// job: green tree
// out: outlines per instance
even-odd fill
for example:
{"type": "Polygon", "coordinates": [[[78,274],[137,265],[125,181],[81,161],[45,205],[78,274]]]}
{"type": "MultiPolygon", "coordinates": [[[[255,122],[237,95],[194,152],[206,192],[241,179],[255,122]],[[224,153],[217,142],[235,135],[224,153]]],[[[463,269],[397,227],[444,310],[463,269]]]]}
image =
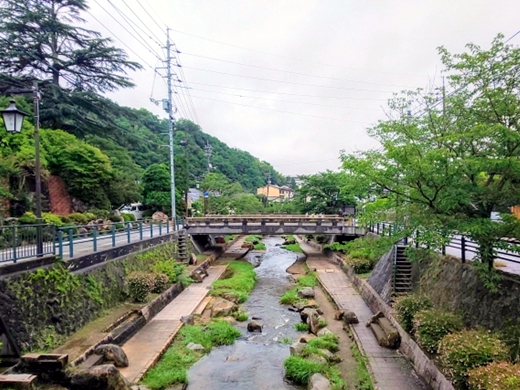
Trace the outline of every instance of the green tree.
{"type": "Polygon", "coordinates": [[[488,51],[470,43],[467,53],[451,54],[443,47],[439,49],[451,91],[440,105],[435,92],[411,91],[390,101],[390,120],[382,121],[368,131],[383,146],[379,149],[343,156],[343,164],[346,171],[353,175],[353,180],[378,190],[388,198],[386,209],[393,209],[397,220],[405,221],[411,230],[419,229],[424,233],[420,236],[432,246],[441,246],[456,232],[468,234],[478,245],[479,259],[488,271],[492,270],[497,248],[519,250],[500,238],[518,235],[519,221],[512,216],[504,214],[501,224],[490,219],[492,211],[507,213],[510,206],[520,203],[520,79],[517,72],[520,67],[520,48],[503,43],[503,36],[498,36],[488,51]],[[422,110],[422,115],[409,115],[410,109],[413,113],[422,110]]]}
{"type": "Polygon", "coordinates": [[[14,0],[0,0],[0,51],[2,55],[0,62],[0,90],[5,91],[11,87],[30,86],[31,80],[39,80],[44,92],[41,107],[41,120],[43,125],[79,133],[91,132],[93,126],[99,128],[114,127],[113,116],[114,104],[103,98],[98,94],[134,86],[125,73],[129,70],[142,69],[139,64],[128,60],[125,51],[111,46],[111,39],[101,37],[99,33],[78,26],[84,22],[80,14],[88,9],[86,0],[29,0],[21,2],[14,0]]]}
{"type": "Polygon", "coordinates": [[[168,167],[164,164],[151,164],[145,171],[143,175],[142,182],[144,204],[154,211],[160,211],[170,213],[171,211],[171,198],[170,175],[168,167]]]}

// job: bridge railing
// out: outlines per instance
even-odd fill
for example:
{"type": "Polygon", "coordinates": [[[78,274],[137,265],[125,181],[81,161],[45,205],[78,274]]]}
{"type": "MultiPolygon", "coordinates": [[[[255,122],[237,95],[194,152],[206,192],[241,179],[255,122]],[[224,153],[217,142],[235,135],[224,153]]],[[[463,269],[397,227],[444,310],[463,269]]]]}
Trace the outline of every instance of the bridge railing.
{"type": "Polygon", "coordinates": [[[114,222],[98,224],[92,223],[80,225],[71,225],[59,227],[52,224],[20,225],[8,225],[0,226],[0,263],[16,262],[20,260],[51,255],[56,255],[62,258],[66,257],[72,258],[78,250],[92,252],[146,239],[169,234],[174,230],[174,223],[177,230],[183,225],[182,219],[170,219],[163,221],[143,220],[132,222],[114,222]],[[41,235],[41,239],[37,238],[41,235]]]}

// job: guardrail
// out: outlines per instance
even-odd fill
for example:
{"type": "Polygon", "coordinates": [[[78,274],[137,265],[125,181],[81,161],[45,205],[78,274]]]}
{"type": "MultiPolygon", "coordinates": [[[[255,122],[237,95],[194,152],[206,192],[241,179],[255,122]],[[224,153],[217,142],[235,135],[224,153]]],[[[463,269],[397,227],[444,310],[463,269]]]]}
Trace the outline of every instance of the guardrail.
{"type": "MultiPolygon", "coordinates": [[[[472,260],[478,253],[478,245],[473,241],[464,235],[455,235],[452,239],[449,244],[441,247],[440,252],[444,255],[448,254],[460,258],[463,264],[468,260],[472,260]]],[[[392,236],[397,234],[400,230],[399,225],[395,223],[379,222],[381,223],[374,223],[369,225],[369,231],[382,236],[392,236]]],[[[496,252],[496,260],[520,264],[520,255],[519,253],[498,249],[496,252]]],[[[417,248],[419,247],[419,243],[417,239],[417,232],[411,237],[406,237],[402,238],[402,243],[405,245],[413,245],[417,248]]],[[[520,240],[504,238],[501,240],[509,245],[518,245],[520,248],[520,240]]]]}
{"type": "Polygon", "coordinates": [[[58,227],[52,224],[22,225],[8,225],[0,226],[0,263],[11,262],[16,262],[20,260],[51,255],[56,255],[63,259],[64,257],[73,258],[77,250],[93,252],[109,247],[120,245],[167,234],[174,230],[174,223],[177,231],[182,224],[182,219],[169,219],[165,221],[159,221],[145,220],[130,222],[77,225],[58,227]]]}

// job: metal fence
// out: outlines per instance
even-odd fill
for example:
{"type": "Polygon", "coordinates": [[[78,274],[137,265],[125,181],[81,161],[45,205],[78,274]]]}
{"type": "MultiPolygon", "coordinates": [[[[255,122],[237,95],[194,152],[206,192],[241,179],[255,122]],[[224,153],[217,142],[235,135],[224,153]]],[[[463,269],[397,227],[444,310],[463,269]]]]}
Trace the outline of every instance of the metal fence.
{"type": "Polygon", "coordinates": [[[78,255],[105,249],[167,234],[174,230],[174,224],[177,231],[182,224],[182,219],[169,219],[165,221],[159,221],[145,220],[132,222],[77,225],[58,227],[51,224],[27,225],[8,225],[0,226],[0,263],[11,262],[50,255],[57,255],[61,258],[71,258],[78,255]]]}
{"type": "MultiPolygon", "coordinates": [[[[472,260],[478,253],[478,245],[473,241],[464,235],[455,235],[448,244],[442,247],[440,251],[443,255],[448,254],[460,258],[463,263],[467,260],[472,260]]],[[[369,225],[369,231],[378,235],[385,236],[393,236],[399,234],[400,230],[399,225],[394,223],[381,222],[379,223],[374,223],[369,225]]],[[[520,254],[515,252],[499,249],[496,252],[496,260],[518,264],[520,264],[520,254]]],[[[416,235],[411,236],[413,237],[403,237],[400,242],[405,245],[414,245],[417,249],[419,246],[419,242],[415,239],[416,235]]],[[[520,240],[503,238],[502,241],[508,245],[518,245],[520,248],[520,240]]]]}

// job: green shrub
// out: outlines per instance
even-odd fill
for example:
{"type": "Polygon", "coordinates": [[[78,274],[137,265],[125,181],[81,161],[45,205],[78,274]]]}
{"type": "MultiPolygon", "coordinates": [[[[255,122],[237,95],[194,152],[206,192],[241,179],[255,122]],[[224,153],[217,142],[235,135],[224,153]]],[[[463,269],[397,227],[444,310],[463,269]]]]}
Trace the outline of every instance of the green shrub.
{"type": "Polygon", "coordinates": [[[411,332],[413,329],[413,321],[414,315],[418,312],[422,310],[430,309],[432,305],[429,299],[423,295],[415,294],[409,294],[401,297],[397,299],[394,305],[394,308],[396,312],[398,321],[406,332],[411,332]]]}
{"type": "Polygon", "coordinates": [[[242,322],[248,320],[248,315],[246,313],[242,312],[235,312],[231,314],[237,321],[242,322]]]}
{"type": "Polygon", "coordinates": [[[172,259],[168,260],[157,260],[155,264],[153,265],[151,269],[153,272],[167,275],[170,283],[175,283],[178,279],[178,277],[182,272],[184,268],[184,265],[177,263],[172,259]]]}
{"type": "Polygon", "coordinates": [[[96,219],[103,219],[105,220],[109,218],[110,213],[111,212],[103,209],[92,209],[91,208],[90,213],[94,214],[96,219]]]}
{"type": "Polygon", "coordinates": [[[467,381],[469,370],[496,361],[501,361],[507,359],[507,347],[497,338],[486,331],[470,330],[465,330],[460,332],[447,335],[439,342],[439,360],[444,368],[445,372],[459,386],[465,386],[467,381]]]}
{"type": "Polygon", "coordinates": [[[369,272],[373,270],[374,267],[376,262],[372,260],[366,258],[358,257],[350,257],[354,255],[349,255],[345,260],[345,264],[349,267],[353,268],[354,272],[357,274],[364,274],[369,272]]]}
{"type": "Polygon", "coordinates": [[[36,218],[35,214],[32,212],[25,212],[19,219],[18,217],[18,222],[21,224],[36,224],[37,219],[36,218]]]}
{"type": "Polygon", "coordinates": [[[121,213],[121,215],[123,218],[125,222],[134,222],[136,220],[134,215],[133,214],[121,213]]]}
{"type": "Polygon", "coordinates": [[[45,223],[49,224],[53,224],[56,226],[63,226],[63,222],[60,216],[50,213],[42,213],[42,218],[45,223]]]}
{"type": "Polygon", "coordinates": [[[74,223],[80,225],[84,225],[88,223],[90,221],[89,220],[84,214],[80,213],[73,213],[69,215],[68,216],[68,217],[72,223],[74,223]]]}
{"type": "Polygon", "coordinates": [[[284,366],[286,370],[286,377],[291,380],[296,384],[307,385],[309,381],[311,376],[316,373],[322,373],[326,368],[326,364],[317,363],[309,361],[299,356],[291,356],[284,361],[284,366]]]}
{"type": "Polygon", "coordinates": [[[463,327],[462,319],[458,315],[440,310],[424,310],[416,313],[413,319],[413,324],[416,337],[419,344],[428,352],[433,354],[437,353],[439,341],[446,335],[460,331],[463,327]]]}
{"type": "Polygon", "coordinates": [[[508,320],[498,334],[499,339],[508,347],[509,353],[509,360],[513,363],[520,363],[520,324],[514,323],[508,320]]]}
{"type": "Polygon", "coordinates": [[[122,223],[116,223],[114,224],[115,228],[115,229],[120,230],[121,230],[125,229],[125,225],[122,223]]]}
{"type": "Polygon", "coordinates": [[[154,274],[154,283],[153,288],[151,292],[160,294],[161,293],[166,289],[169,283],[169,279],[167,275],[161,273],[158,273],[154,274]]]}
{"type": "Polygon", "coordinates": [[[84,212],[83,214],[87,220],[89,222],[97,219],[96,215],[94,213],[90,212],[84,212]]]}
{"type": "Polygon", "coordinates": [[[126,277],[128,288],[128,292],[131,298],[132,298],[137,302],[144,302],[148,294],[152,291],[154,287],[155,281],[154,274],[146,272],[141,272],[137,271],[130,274],[126,277]]]}
{"type": "Polygon", "coordinates": [[[115,223],[124,221],[123,217],[121,215],[111,214],[108,219],[112,222],[114,222],[115,223]]]}
{"type": "Polygon", "coordinates": [[[520,365],[518,364],[514,365],[507,362],[494,362],[494,363],[469,370],[468,375],[468,385],[471,390],[515,390],[520,389],[520,365]]]}

